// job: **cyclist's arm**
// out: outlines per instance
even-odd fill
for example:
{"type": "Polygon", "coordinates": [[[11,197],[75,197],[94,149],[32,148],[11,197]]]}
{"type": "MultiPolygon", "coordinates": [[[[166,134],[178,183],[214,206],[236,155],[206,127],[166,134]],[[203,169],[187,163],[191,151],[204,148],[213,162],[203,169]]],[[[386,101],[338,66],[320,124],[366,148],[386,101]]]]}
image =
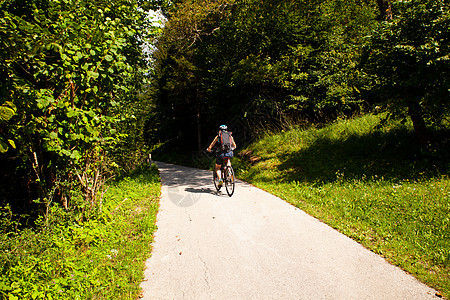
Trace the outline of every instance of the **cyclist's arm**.
{"type": "Polygon", "coordinates": [[[213,147],[216,143],[218,140],[218,136],[216,136],[212,143],[210,145],[207,149],[208,152],[211,152],[213,147]]]}
{"type": "Polygon", "coordinates": [[[232,146],[231,144],[232,148],[232,150],[235,150],[236,148],[237,147],[233,137],[232,135],[231,138],[232,146]]]}

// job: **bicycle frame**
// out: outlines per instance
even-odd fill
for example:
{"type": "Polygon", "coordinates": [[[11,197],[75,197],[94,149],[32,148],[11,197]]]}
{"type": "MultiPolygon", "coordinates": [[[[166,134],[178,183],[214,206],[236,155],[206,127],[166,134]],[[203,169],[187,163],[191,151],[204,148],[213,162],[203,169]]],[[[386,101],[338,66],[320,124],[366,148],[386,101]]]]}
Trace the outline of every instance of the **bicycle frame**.
{"type": "MultiPolygon", "coordinates": [[[[231,159],[228,157],[224,157],[223,162],[221,168],[222,171],[225,167],[226,166],[231,166],[231,159]]],[[[223,173],[222,176],[223,178],[223,173]]]]}

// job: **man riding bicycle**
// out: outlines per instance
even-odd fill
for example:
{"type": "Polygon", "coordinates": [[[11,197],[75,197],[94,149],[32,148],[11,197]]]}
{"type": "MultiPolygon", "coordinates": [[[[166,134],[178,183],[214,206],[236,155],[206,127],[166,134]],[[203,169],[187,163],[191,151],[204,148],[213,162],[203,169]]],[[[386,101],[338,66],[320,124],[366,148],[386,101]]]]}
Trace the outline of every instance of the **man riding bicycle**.
{"type": "Polygon", "coordinates": [[[213,147],[219,142],[219,150],[217,153],[215,168],[215,171],[219,180],[219,186],[222,186],[223,182],[221,174],[221,167],[223,163],[225,157],[229,158],[233,157],[233,152],[236,148],[235,142],[232,136],[232,132],[227,132],[228,129],[226,125],[220,125],[218,134],[210,145],[207,149],[208,152],[211,152],[213,147]]]}

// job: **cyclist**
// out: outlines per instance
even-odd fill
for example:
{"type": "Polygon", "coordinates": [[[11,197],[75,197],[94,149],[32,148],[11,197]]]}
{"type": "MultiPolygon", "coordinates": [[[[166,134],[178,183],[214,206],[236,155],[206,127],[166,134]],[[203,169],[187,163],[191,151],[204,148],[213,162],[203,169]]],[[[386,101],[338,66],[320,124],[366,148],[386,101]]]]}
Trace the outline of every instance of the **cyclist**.
{"type": "Polygon", "coordinates": [[[235,142],[232,136],[232,132],[229,132],[226,125],[220,125],[218,134],[210,145],[207,149],[208,152],[211,152],[213,147],[218,143],[220,147],[217,153],[215,168],[215,171],[219,180],[219,187],[223,185],[223,180],[221,176],[221,172],[220,170],[223,163],[225,157],[229,158],[233,157],[233,152],[236,148],[235,142]]]}

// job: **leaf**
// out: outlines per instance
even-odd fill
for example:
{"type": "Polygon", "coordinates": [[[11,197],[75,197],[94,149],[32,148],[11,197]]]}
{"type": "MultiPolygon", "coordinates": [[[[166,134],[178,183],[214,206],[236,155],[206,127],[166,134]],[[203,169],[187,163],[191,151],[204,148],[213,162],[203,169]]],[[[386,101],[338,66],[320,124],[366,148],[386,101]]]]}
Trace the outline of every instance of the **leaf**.
{"type": "Polygon", "coordinates": [[[17,282],[13,282],[11,285],[12,288],[15,289],[19,288],[20,286],[21,285],[17,282]]]}
{"type": "Polygon", "coordinates": [[[61,100],[57,103],[57,107],[59,108],[63,108],[65,106],[65,102],[62,100],[61,100]]]}
{"type": "Polygon", "coordinates": [[[14,150],[15,148],[16,150],[16,146],[14,141],[10,139],[9,138],[8,142],[14,150]]]}
{"type": "Polygon", "coordinates": [[[58,133],[56,132],[52,132],[49,134],[50,138],[55,139],[59,138],[58,137],[58,133]]]}
{"type": "Polygon", "coordinates": [[[95,116],[95,112],[91,110],[86,113],[86,114],[92,118],[96,117],[95,116]]]}
{"type": "Polygon", "coordinates": [[[105,58],[107,61],[112,61],[113,59],[114,58],[110,55],[106,55],[105,58]]]}
{"type": "Polygon", "coordinates": [[[0,106],[0,120],[3,121],[8,121],[14,116],[15,112],[14,110],[8,107],[4,106],[0,106]]]}
{"type": "Polygon", "coordinates": [[[97,79],[99,77],[99,73],[91,71],[87,71],[87,74],[90,79],[91,77],[95,79],[97,79]]]}
{"type": "Polygon", "coordinates": [[[8,148],[8,144],[7,144],[2,140],[0,140],[0,153],[4,153],[7,152],[9,147],[8,148]]]}
{"type": "Polygon", "coordinates": [[[75,116],[76,116],[77,113],[75,113],[77,112],[71,109],[69,111],[68,109],[67,116],[67,117],[71,118],[75,116]]]}
{"type": "Polygon", "coordinates": [[[14,294],[9,294],[9,300],[18,300],[19,298],[18,297],[13,295],[14,294]]]}
{"type": "Polygon", "coordinates": [[[81,159],[82,157],[80,153],[78,152],[80,151],[74,150],[70,156],[70,158],[77,160],[81,159]]]}

